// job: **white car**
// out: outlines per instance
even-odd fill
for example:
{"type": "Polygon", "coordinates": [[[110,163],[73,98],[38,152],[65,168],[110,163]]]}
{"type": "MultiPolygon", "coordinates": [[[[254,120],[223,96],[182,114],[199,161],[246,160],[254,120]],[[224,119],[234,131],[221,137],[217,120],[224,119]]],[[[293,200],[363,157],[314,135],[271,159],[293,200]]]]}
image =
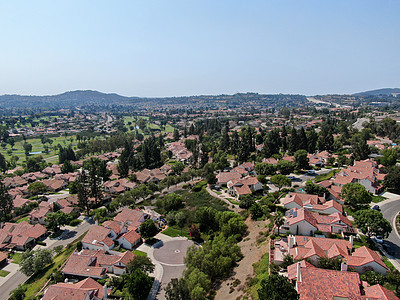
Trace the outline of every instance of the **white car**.
{"type": "Polygon", "coordinates": [[[377,236],[374,238],[377,243],[382,244],[383,244],[383,240],[381,236],[377,235],[379,236],[377,236]]]}

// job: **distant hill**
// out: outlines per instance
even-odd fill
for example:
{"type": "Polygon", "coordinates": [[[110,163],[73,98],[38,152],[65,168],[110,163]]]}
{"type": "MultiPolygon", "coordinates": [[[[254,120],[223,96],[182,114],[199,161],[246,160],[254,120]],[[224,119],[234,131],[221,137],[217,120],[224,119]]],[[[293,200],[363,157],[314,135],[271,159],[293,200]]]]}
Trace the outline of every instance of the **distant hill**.
{"type": "Polygon", "coordinates": [[[353,94],[355,95],[360,96],[374,96],[387,95],[396,94],[400,94],[400,88],[382,88],[384,89],[379,89],[368,91],[357,93],[353,94]]]}
{"type": "Polygon", "coordinates": [[[0,95],[0,108],[65,108],[78,107],[90,105],[100,105],[123,104],[136,98],[132,97],[125,97],[114,93],[108,94],[90,90],[82,90],[78,91],[71,91],[56,95],[42,96],[9,95],[0,95]]]}

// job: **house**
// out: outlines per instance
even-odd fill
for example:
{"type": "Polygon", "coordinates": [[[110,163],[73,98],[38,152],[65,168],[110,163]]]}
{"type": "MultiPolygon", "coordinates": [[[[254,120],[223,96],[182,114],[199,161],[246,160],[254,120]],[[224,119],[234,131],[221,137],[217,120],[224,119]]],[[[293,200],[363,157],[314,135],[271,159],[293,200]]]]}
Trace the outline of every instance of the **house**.
{"type": "Polygon", "coordinates": [[[255,168],[255,164],[250,162],[246,162],[246,163],[241,164],[234,168],[233,168],[232,172],[236,172],[242,175],[243,176],[249,175],[253,172],[255,168]]]}
{"type": "Polygon", "coordinates": [[[49,191],[52,192],[56,192],[61,190],[67,188],[68,184],[68,183],[63,180],[59,179],[46,179],[42,181],[44,185],[46,185],[49,191]]]}
{"type": "Polygon", "coordinates": [[[317,213],[312,212],[304,208],[298,209],[294,208],[286,212],[286,218],[285,223],[281,228],[287,232],[298,235],[313,236],[316,231],[319,231],[323,233],[332,233],[339,234],[343,232],[346,233],[354,233],[355,229],[353,229],[350,221],[346,217],[339,213],[334,213],[330,215],[321,215],[317,213]]]}
{"type": "Polygon", "coordinates": [[[29,213],[30,218],[29,221],[32,224],[38,224],[45,225],[47,224],[46,219],[47,215],[48,215],[53,212],[52,207],[50,204],[50,203],[45,202],[41,202],[39,205],[39,207],[33,210],[29,213]],[[44,203],[48,204],[50,205],[44,205],[44,203]]]}
{"type": "Polygon", "coordinates": [[[137,183],[130,181],[124,178],[116,180],[114,180],[105,182],[103,186],[104,186],[104,191],[108,193],[115,194],[119,194],[128,190],[130,190],[136,186],[137,186],[137,183]]]}
{"type": "Polygon", "coordinates": [[[288,267],[288,278],[294,282],[297,291],[300,296],[299,300],[312,300],[317,299],[324,300],[347,299],[398,299],[391,290],[390,291],[379,285],[370,286],[365,282],[361,281],[359,273],[349,272],[348,273],[346,263],[342,263],[342,271],[317,268],[306,262],[299,262],[288,267]]]}
{"type": "Polygon", "coordinates": [[[342,205],[344,205],[344,201],[341,198],[341,194],[342,186],[340,186],[334,185],[333,180],[327,180],[317,183],[319,185],[326,188],[327,189],[329,193],[326,197],[327,200],[333,200],[337,202],[342,205]]]}
{"type": "Polygon", "coordinates": [[[245,178],[237,179],[239,180],[229,181],[227,185],[228,187],[228,191],[232,196],[239,197],[243,195],[251,194],[253,191],[255,192],[263,189],[263,185],[259,182],[257,178],[255,177],[246,176],[245,178]]]}
{"type": "Polygon", "coordinates": [[[16,176],[12,177],[8,177],[4,178],[3,182],[6,187],[10,189],[12,188],[21,187],[27,185],[28,183],[25,179],[19,176],[16,176]]]}
{"type": "Polygon", "coordinates": [[[32,225],[24,221],[20,223],[9,223],[7,222],[3,224],[0,230],[0,249],[14,249],[24,251],[31,248],[35,245],[36,241],[40,240],[44,238],[47,232],[46,228],[40,224],[32,225]]]}
{"type": "Polygon", "coordinates": [[[385,174],[380,173],[377,164],[372,160],[368,159],[363,161],[355,161],[354,165],[340,171],[337,175],[333,181],[334,185],[342,187],[348,183],[359,183],[364,186],[366,190],[374,194],[378,194],[383,190],[383,185],[378,182],[384,180],[385,174]]]}
{"type": "Polygon", "coordinates": [[[157,183],[161,181],[166,178],[166,175],[159,169],[154,169],[152,170],[146,169],[143,170],[135,173],[136,177],[136,181],[140,183],[151,183],[149,182],[157,183]]]}
{"type": "Polygon", "coordinates": [[[344,211],[342,205],[337,202],[332,200],[326,201],[324,197],[320,197],[316,195],[291,192],[281,199],[281,203],[283,204],[285,208],[290,209],[294,208],[299,209],[304,207],[309,210],[326,214],[341,213],[344,211]]]}
{"type": "Polygon", "coordinates": [[[79,209],[78,207],[74,207],[67,199],[68,198],[63,198],[61,199],[60,199],[55,202],[54,203],[59,207],[62,212],[69,214],[79,214],[79,209]]]}
{"type": "Polygon", "coordinates": [[[264,163],[272,164],[273,165],[277,165],[278,161],[278,160],[273,157],[269,157],[271,158],[265,158],[261,161],[264,163]]]}
{"type": "Polygon", "coordinates": [[[368,271],[374,271],[383,275],[387,275],[386,274],[389,269],[388,269],[383,261],[378,254],[374,251],[365,246],[355,249],[351,256],[345,257],[344,260],[347,263],[348,267],[354,270],[359,273],[364,273],[368,271]]]}
{"type": "Polygon", "coordinates": [[[97,250],[101,250],[108,251],[114,248],[114,239],[118,236],[112,229],[97,225],[92,225],[89,230],[85,236],[82,240],[82,248],[84,249],[97,250]]]}
{"type": "Polygon", "coordinates": [[[78,253],[73,253],[67,261],[62,271],[65,275],[83,277],[89,277],[99,279],[105,277],[107,272],[117,275],[121,275],[126,272],[126,268],[130,261],[134,258],[134,254],[129,251],[123,253],[113,254],[106,254],[106,252],[102,250],[88,250],[84,249],[78,253]]]}
{"type": "Polygon", "coordinates": [[[128,231],[117,238],[118,243],[120,244],[122,248],[130,250],[133,250],[134,246],[135,246],[143,241],[139,233],[135,230],[130,230],[128,231]]]}
{"type": "Polygon", "coordinates": [[[98,282],[91,278],[87,278],[74,284],[72,283],[65,283],[61,282],[53,285],[50,285],[44,293],[42,300],[100,300],[107,299],[109,292],[106,286],[101,286],[98,282]]]}
{"type": "Polygon", "coordinates": [[[135,208],[137,209],[124,208],[120,213],[115,216],[114,221],[115,221],[129,228],[138,228],[140,225],[142,223],[150,217],[146,214],[141,211],[142,210],[135,208]]]}
{"type": "Polygon", "coordinates": [[[294,260],[299,261],[305,259],[309,260],[313,265],[318,266],[319,260],[321,258],[340,258],[347,257],[350,255],[353,248],[352,242],[354,241],[352,235],[349,240],[326,238],[303,236],[297,236],[289,235],[288,237],[277,240],[274,241],[274,249],[270,252],[273,256],[273,260],[275,263],[280,264],[284,261],[284,257],[288,255],[292,256],[294,260]]]}
{"type": "Polygon", "coordinates": [[[61,169],[59,165],[54,165],[51,167],[47,167],[41,171],[43,172],[41,173],[44,173],[51,176],[55,176],[54,175],[62,173],[61,170],[61,169]]]}
{"type": "Polygon", "coordinates": [[[236,172],[222,172],[218,174],[217,175],[216,177],[218,181],[218,184],[226,186],[229,181],[234,181],[238,180],[242,178],[242,176],[240,173],[236,172]]]}

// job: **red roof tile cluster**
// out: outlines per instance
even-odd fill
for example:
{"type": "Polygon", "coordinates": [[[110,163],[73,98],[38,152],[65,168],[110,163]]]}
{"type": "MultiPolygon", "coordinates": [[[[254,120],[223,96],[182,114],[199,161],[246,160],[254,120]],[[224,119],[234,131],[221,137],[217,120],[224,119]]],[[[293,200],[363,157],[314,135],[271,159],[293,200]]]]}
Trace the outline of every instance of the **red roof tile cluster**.
{"type": "Polygon", "coordinates": [[[104,295],[104,289],[102,285],[101,285],[91,278],[87,278],[75,284],[67,283],[59,283],[50,286],[45,292],[42,299],[45,300],[69,300],[102,299],[107,297],[109,295],[104,295]]]}

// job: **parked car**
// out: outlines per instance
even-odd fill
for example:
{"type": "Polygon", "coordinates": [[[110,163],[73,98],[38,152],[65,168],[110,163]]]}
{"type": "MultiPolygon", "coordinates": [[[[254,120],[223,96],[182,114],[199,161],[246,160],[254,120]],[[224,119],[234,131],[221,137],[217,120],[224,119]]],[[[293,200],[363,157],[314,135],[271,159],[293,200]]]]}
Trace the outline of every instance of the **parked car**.
{"type": "Polygon", "coordinates": [[[382,236],[379,235],[374,238],[377,243],[382,244],[383,244],[383,241],[382,236]]]}
{"type": "Polygon", "coordinates": [[[298,179],[294,176],[288,176],[289,179],[292,180],[292,181],[298,179]]]}
{"type": "Polygon", "coordinates": [[[315,170],[311,170],[306,173],[309,175],[316,175],[316,174],[315,170]]]}
{"type": "Polygon", "coordinates": [[[378,211],[380,211],[381,210],[379,206],[380,205],[375,205],[371,208],[378,211]]]}

